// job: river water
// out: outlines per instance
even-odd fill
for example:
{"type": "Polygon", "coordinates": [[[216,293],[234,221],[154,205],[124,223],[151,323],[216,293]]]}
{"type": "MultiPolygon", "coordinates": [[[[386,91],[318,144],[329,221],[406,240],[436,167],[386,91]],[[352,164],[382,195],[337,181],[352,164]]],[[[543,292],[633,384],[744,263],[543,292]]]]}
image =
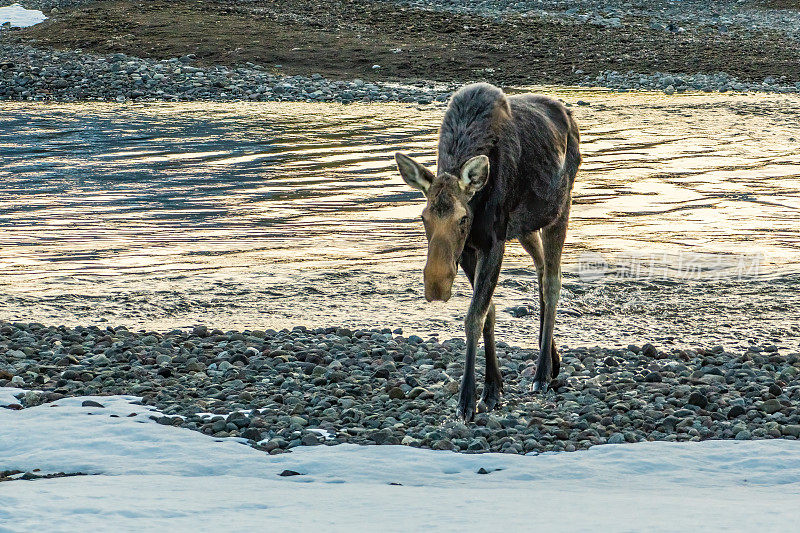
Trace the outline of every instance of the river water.
{"type": "MultiPolygon", "coordinates": [[[[464,276],[457,278],[453,299],[446,304],[425,304],[421,280],[426,245],[419,217],[423,198],[404,184],[394,168],[393,152],[400,149],[433,165],[437,126],[444,109],[391,104],[351,105],[292,103],[241,103],[55,104],[2,102],[0,122],[0,319],[70,324],[124,324],[132,328],[167,329],[201,323],[222,329],[309,326],[389,327],[444,338],[460,335],[470,290],[464,276]]],[[[583,166],[576,183],[570,233],[564,256],[564,288],[556,331],[559,344],[616,346],[650,341],[666,346],[771,344],[797,350],[800,329],[800,98],[781,95],[681,95],[547,90],[572,105],[582,129],[583,166]]],[[[521,345],[535,345],[538,327],[535,270],[519,244],[510,243],[497,293],[498,339],[521,345]],[[507,309],[528,306],[532,314],[515,318],[507,309]]]]}

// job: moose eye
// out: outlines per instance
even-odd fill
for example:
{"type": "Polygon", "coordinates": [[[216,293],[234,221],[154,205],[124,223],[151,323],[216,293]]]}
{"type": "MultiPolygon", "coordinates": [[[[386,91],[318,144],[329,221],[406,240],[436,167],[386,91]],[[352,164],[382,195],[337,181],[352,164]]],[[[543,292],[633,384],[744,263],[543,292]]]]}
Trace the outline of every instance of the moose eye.
{"type": "Polygon", "coordinates": [[[461,228],[462,229],[466,229],[468,228],[469,220],[467,216],[465,216],[460,219],[459,224],[461,228]]]}

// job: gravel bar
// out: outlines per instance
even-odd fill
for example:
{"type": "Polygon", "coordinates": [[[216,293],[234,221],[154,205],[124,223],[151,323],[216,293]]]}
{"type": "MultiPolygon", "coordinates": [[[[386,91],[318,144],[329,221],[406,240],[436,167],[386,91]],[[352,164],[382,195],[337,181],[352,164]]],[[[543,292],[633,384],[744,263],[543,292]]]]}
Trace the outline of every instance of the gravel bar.
{"type": "MultiPolygon", "coordinates": [[[[272,73],[269,69],[249,63],[241,67],[214,66],[210,67],[192,66],[196,59],[191,55],[159,61],[134,57],[119,53],[102,56],[71,51],[54,51],[16,44],[0,43],[0,100],[109,101],[299,101],[348,103],[357,102],[400,102],[420,104],[444,104],[456,87],[430,82],[416,82],[410,85],[363,81],[359,79],[347,81],[332,81],[318,74],[289,76],[272,73]]],[[[769,77],[760,83],[742,82],[724,73],[687,75],[661,73],[647,74],[606,71],[597,76],[587,76],[580,85],[586,87],[603,87],[621,91],[636,90],[661,91],[668,95],[690,91],[800,93],[800,82],[793,83],[769,77]]]]}
{"type": "Polygon", "coordinates": [[[446,101],[455,86],[445,86],[431,82],[416,82],[412,85],[366,82],[362,80],[332,81],[318,74],[291,76],[276,74],[266,68],[249,63],[240,67],[213,66],[197,68],[193,54],[165,60],[143,59],[119,53],[102,56],[74,51],[54,51],[23,45],[0,42],[0,100],[113,101],[119,102],[156,100],[167,101],[202,100],[227,101],[275,101],[352,102],[403,102],[425,104],[446,101]]]}
{"type": "Polygon", "coordinates": [[[67,396],[128,394],[140,396],[144,404],[157,407],[164,415],[154,416],[158,423],[184,427],[218,437],[240,437],[253,446],[275,455],[297,446],[340,443],[393,444],[471,452],[523,453],[585,449],[598,444],[646,441],[695,441],[713,439],[800,438],[800,353],[779,354],[775,345],[752,346],[744,353],[727,353],[723,347],[663,351],[650,344],[619,349],[592,347],[563,349],[562,373],[546,397],[529,393],[537,352],[497,343],[506,390],[501,407],[490,413],[479,413],[473,423],[465,424],[454,418],[463,363],[464,342],[460,338],[444,341],[402,335],[401,330],[351,330],[339,327],[227,332],[202,326],[165,332],[130,331],[123,326],[102,328],[0,322],[0,385],[30,389],[13,408],[31,407],[67,396]]]}
{"type": "Polygon", "coordinates": [[[578,85],[588,87],[603,87],[623,91],[634,90],[661,91],[668,95],[678,93],[698,91],[702,92],[777,93],[800,93],[800,82],[792,82],[785,76],[776,77],[767,75],[762,82],[751,82],[741,81],[735,77],[723,72],[707,74],[673,74],[658,72],[652,74],[638,73],[630,71],[624,73],[606,70],[595,76],[586,76],[584,81],[578,85]]]}
{"type": "MultiPolygon", "coordinates": [[[[652,27],[671,32],[681,32],[685,27],[710,26],[718,28],[721,32],[738,31],[777,30],[796,38],[800,38],[800,11],[797,7],[787,8],[791,3],[786,1],[766,0],[745,3],[741,0],[680,0],[471,0],[467,3],[463,0],[390,0],[394,3],[422,9],[439,10],[489,17],[500,17],[511,14],[602,26],[619,26],[632,18],[649,20],[652,27]]],[[[54,8],[61,11],[92,3],[96,0],[16,0],[28,9],[38,9],[48,13],[54,8]]],[[[252,0],[239,0],[243,4],[256,3],[252,0]]]]}
{"type": "Polygon", "coordinates": [[[500,17],[511,14],[604,26],[619,27],[634,18],[648,20],[651,28],[679,34],[690,27],[703,26],[716,27],[722,34],[730,31],[745,32],[767,29],[780,31],[794,38],[800,38],[800,6],[789,7],[790,2],[770,1],[716,0],[712,3],[705,0],[482,0],[466,2],[462,0],[392,0],[397,3],[425,9],[445,10],[457,13],[466,13],[489,17],[500,17]]]}

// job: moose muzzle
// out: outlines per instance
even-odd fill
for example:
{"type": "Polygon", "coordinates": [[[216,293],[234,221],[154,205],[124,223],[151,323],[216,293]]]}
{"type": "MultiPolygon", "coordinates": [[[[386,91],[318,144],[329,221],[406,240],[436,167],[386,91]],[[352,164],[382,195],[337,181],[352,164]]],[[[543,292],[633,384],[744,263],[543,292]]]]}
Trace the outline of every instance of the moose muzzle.
{"type": "Polygon", "coordinates": [[[443,245],[432,240],[429,244],[427,264],[424,269],[424,275],[425,297],[428,302],[437,301],[447,301],[451,298],[452,287],[456,274],[456,264],[454,259],[448,250],[449,246],[441,246],[443,245]]]}

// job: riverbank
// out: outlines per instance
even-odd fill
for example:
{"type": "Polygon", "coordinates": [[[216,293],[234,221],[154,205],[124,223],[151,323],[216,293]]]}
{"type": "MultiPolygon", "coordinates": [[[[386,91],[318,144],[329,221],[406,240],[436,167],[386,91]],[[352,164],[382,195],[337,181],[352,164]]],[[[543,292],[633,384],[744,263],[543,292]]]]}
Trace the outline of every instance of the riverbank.
{"type": "MultiPolygon", "coordinates": [[[[81,52],[51,50],[25,45],[0,42],[0,100],[109,101],[297,101],[350,103],[355,102],[395,102],[444,105],[458,84],[427,81],[399,82],[366,81],[362,79],[333,80],[318,74],[289,76],[277,73],[272,69],[248,62],[241,66],[229,67],[223,65],[201,66],[195,54],[161,60],[145,59],[120,53],[101,55],[81,52]]],[[[694,75],[658,73],[648,75],[629,72],[603,71],[596,79],[579,82],[578,87],[602,87],[623,91],[633,90],[662,91],[667,95],[689,92],[747,92],[800,93],[800,82],[793,84],[770,77],[762,82],[743,82],[724,73],[694,75]]]]}
{"type": "Polygon", "coordinates": [[[250,63],[240,67],[212,66],[199,68],[194,54],[159,61],[120,54],[99,55],[68,51],[46,50],[25,45],[0,44],[0,100],[113,101],[174,101],[197,100],[232,101],[275,101],[358,102],[389,101],[427,104],[446,101],[452,89],[429,82],[419,83],[415,86],[367,82],[363,80],[333,81],[316,74],[308,76],[284,76],[250,63]]]}
{"type": "Polygon", "coordinates": [[[581,19],[581,11],[550,15],[498,6],[471,12],[453,12],[444,1],[424,6],[366,0],[320,4],[303,0],[237,2],[181,0],[174,2],[153,1],[142,5],[116,1],[65,3],[27,2],[27,6],[45,9],[50,19],[27,29],[0,31],[0,85],[3,99],[106,100],[223,100],[394,101],[420,103],[443,102],[455,86],[480,79],[504,86],[565,85],[630,90],[656,90],[670,94],[689,91],[800,92],[799,51],[794,37],[769,25],[742,26],[732,20],[730,30],[712,25],[713,13],[696,24],[672,31],[652,21],[655,14],[622,11],[617,23],[598,24],[594,18],[581,19]]]}
{"type": "Polygon", "coordinates": [[[728,353],[724,348],[666,349],[649,344],[622,349],[564,348],[562,372],[547,397],[535,396],[528,391],[535,366],[535,350],[497,344],[505,386],[502,406],[494,412],[478,414],[473,424],[464,424],[453,417],[463,365],[463,341],[403,336],[401,331],[335,328],[224,332],[202,326],[168,332],[130,331],[124,327],[69,328],[19,323],[1,323],[0,334],[0,385],[30,389],[13,408],[29,407],[68,396],[134,394],[161,411],[156,422],[187,428],[218,437],[242,437],[252,446],[276,454],[300,445],[349,443],[364,444],[394,444],[459,451],[521,453],[585,449],[598,444],[647,441],[694,441],[716,439],[800,438],[799,353],[781,354],[773,345],[754,346],[742,353],[728,353]]]}
{"type": "MultiPolygon", "coordinates": [[[[130,396],[71,397],[19,411],[0,409],[0,513],[4,531],[149,531],[153,530],[250,531],[255,529],[303,531],[354,531],[368,524],[381,524],[381,531],[470,528],[526,530],[531,524],[531,510],[519,501],[548,501],[548,512],[536,517],[536,524],[547,530],[569,531],[612,530],[638,531],[691,530],[699,524],[734,532],[757,520],[763,530],[779,531],[798,520],[797,500],[800,494],[800,442],[779,439],[754,441],[657,442],[600,446],[582,452],[521,455],[505,454],[466,454],[398,446],[303,446],[275,456],[239,444],[240,439],[220,439],[152,422],[159,413],[130,396]],[[475,502],[475,494],[492,494],[491,514],[475,502]]],[[[17,389],[0,388],[0,403],[4,395],[17,389]]]]}

